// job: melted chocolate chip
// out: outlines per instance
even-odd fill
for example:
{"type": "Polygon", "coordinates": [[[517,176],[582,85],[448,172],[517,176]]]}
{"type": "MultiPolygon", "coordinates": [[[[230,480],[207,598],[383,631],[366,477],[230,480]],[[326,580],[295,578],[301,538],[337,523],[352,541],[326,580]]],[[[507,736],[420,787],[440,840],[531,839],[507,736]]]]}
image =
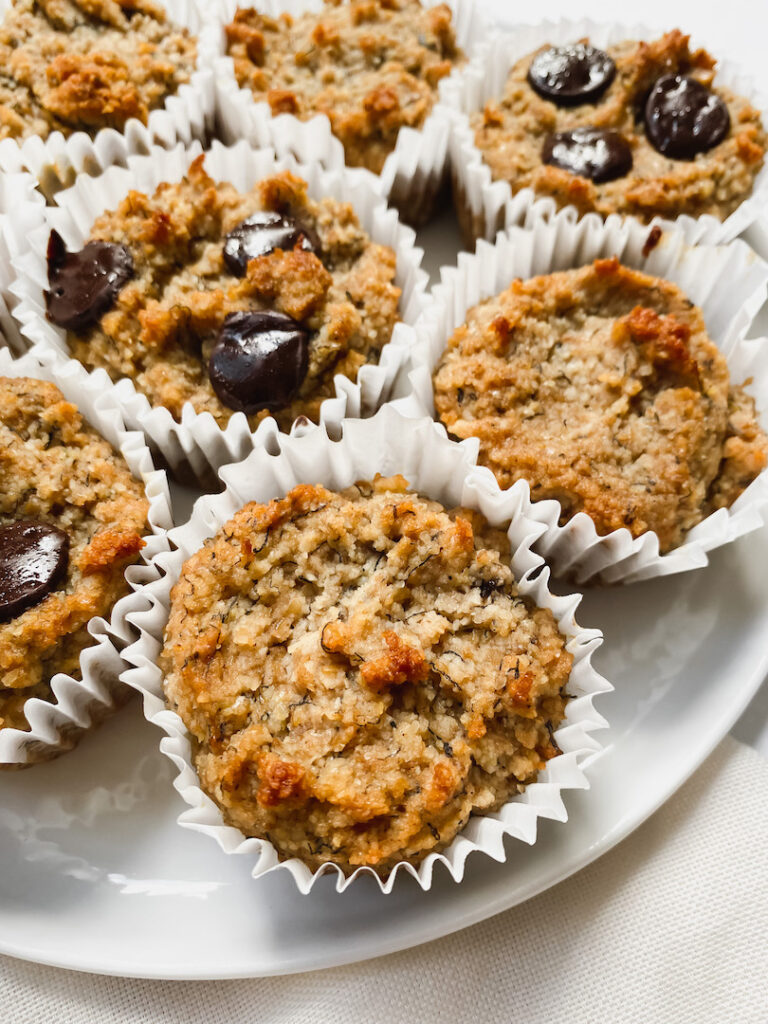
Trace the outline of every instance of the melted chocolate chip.
{"type": "Polygon", "coordinates": [[[700,82],[690,77],[670,74],[658,79],[651,91],[645,106],[645,123],[647,136],[655,148],[664,155],[674,159],[691,160],[697,155],[712,148],[725,138],[730,129],[730,116],[727,106],[719,96],[700,82]]]}
{"type": "Polygon", "coordinates": [[[18,521],[0,529],[0,622],[8,621],[42,600],[56,585],[66,572],[69,552],[69,538],[62,530],[48,524],[31,521],[18,521]]]}
{"type": "Polygon", "coordinates": [[[272,410],[284,408],[296,394],[308,371],[309,332],[289,316],[274,312],[240,312],[227,315],[209,361],[209,378],[219,399],[228,407],[250,415],[263,409],[272,410]]]}
{"type": "Polygon", "coordinates": [[[318,237],[313,230],[290,217],[284,216],[272,211],[259,211],[246,219],[227,234],[223,252],[225,264],[235,276],[244,276],[250,260],[270,253],[276,249],[293,249],[297,243],[305,250],[319,254],[321,246],[318,237]]]}
{"type": "Polygon", "coordinates": [[[535,56],[528,71],[528,80],[533,89],[541,96],[561,106],[572,106],[595,101],[609,86],[615,77],[616,67],[611,57],[601,50],[584,43],[549,48],[535,56]]]}
{"type": "Polygon", "coordinates": [[[479,584],[480,593],[483,600],[487,600],[494,594],[498,593],[502,589],[503,584],[497,580],[482,580],[479,584]]]}
{"type": "Polygon", "coordinates": [[[55,230],[50,233],[47,253],[49,289],[45,294],[48,319],[69,330],[81,331],[93,325],[113,305],[119,291],[133,275],[133,260],[129,249],[124,245],[91,240],[81,251],[68,252],[62,238],[55,230]]]}
{"type": "Polygon", "coordinates": [[[551,134],[546,138],[542,151],[542,159],[545,164],[553,165],[577,175],[588,178],[597,184],[613,180],[629,173],[633,164],[631,149],[625,138],[616,132],[586,126],[568,131],[551,134]]]}

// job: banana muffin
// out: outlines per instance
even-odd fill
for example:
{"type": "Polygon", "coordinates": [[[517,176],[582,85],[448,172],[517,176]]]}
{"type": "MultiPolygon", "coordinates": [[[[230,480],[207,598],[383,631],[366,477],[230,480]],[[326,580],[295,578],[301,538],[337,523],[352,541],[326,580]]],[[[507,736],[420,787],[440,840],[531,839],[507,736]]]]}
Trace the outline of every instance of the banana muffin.
{"type": "Polygon", "coordinates": [[[508,181],[514,193],[529,186],[539,196],[551,196],[560,207],[571,205],[584,212],[631,214],[646,222],[656,215],[672,218],[682,214],[697,216],[708,214],[724,220],[750,193],[764,160],[767,141],[759,110],[716,80],[715,61],[705,50],[690,50],[688,37],[676,29],[651,42],[624,41],[602,51],[584,40],[565,46],[545,47],[513,64],[502,97],[471,118],[476,143],[494,179],[508,181]]]}
{"type": "Polygon", "coordinates": [[[127,566],[138,559],[147,522],[148,505],[142,484],[133,477],[119,454],[87,424],[54,384],[28,378],[0,378],[0,728],[29,729],[24,714],[25,701],[32,697],[53,701],[50,679],[59,672],[80,678],[79,654],[94,642],[86,626],[95,615],[108,617],[115,602],[130,590],[124,574],[127,566]]]}
{"type": "Polygon", "coordinates": [[[552,735],[564,717],[572,658],[552,614],[519,595],[510,567],[508,538],[476,512],[445,507],[409,491],[402,476],[358,484],[339,494],[310,484],[297,486],[284,499],[246,505],[186,562],[173,591],[161,662],[168,700],[192,734],[194,760],[202,787],[219,806],[226,821],[247,835],[269,839],[282,858],[297,857],[313,868],[332,861],[348,872],[365,865],[384,875],[402,859],[414,864],[449,844],[473,814],[491,813],[524,788],[559,750],[552,735]]]}
{"type": "Polygon", "coordinates": [[[288,113],[305,120],[322,113],[329,117],[333,132],[343,144],[347,164],[380,173],[388,155],[394,150],[401,127],[420,128],[436,102],[438,82],[465,60],[456,42],[450,8],[445,4],[425,8],[419,0],[326,0],[321,11],[273,18],[253,8],[238,9],[232,23],[226,26],[227,52],[232,56],[238,84],[251,90],[256,100],[268,103],[274,114],[288,113]]]}
{"type": "Polygon", "coordinates": [[[250,192],[240,193],[230,183],[213,181],[205,171],[201,154],[181,182],[161,184],[151,196],[132,190],[116,209],[96,219],[88,243],[79,252],[68,252],[56,232],[51,233],[48,255],[49,287],[46,297],[48,319],[66,329],[70,353],[90,369],[103,366],[114,380],[129,377],[154,406],[165,406],[178,421],[187,401],[199,412],[209,412],[223,428],[234,410],[245,412],[253,426],[270,413],[286,428],[301,414],[316,420],[322,400],[334,394],[333,376],[340,373],[353,380],[365,362],[376,362],[398,319],[400,289],[395,286],[396,252],[371,241],[350,204],[330,198],[309,199],[306,182],[286,171],[258,182],[250,192]]]}
{"type": "Polygon", "coordinates": [[[149,111],[162,106],[166,98],[191,79],[197,59],[197,39],[168,21],[163,6],[150,0],[12,0],[0,27],[0,61],[5,69],[0,77],[0,137],[23,140],[33,135],[45,138],[55,130],[67,135],[79,130],[94,134],[102,128],[122,129],[131,117],[146,123],[149,111]]]}
{"type": "Polygon", "coordinates": [[[481,463],[490,468],[503,488],[521,479],[529,481],[532,499],[557,499],[563,507],[561,524],[580,511],[590,515],[600,536],[625,526],[635,537],[649,530],[656,532],[662,553],[681,544],[687,531],[716,509],[729,507],[766,465],[768,441],[758,422],[752,397],[729,381],[728,363],[708,336],[702,314],[674,284],[622,266],[616,259],[603,259],[581,268],[513,282],[505,292],[474,307],[450,339],[434,375],[435,404],[439,418],[455,438],[478,437],[481,463]]]}

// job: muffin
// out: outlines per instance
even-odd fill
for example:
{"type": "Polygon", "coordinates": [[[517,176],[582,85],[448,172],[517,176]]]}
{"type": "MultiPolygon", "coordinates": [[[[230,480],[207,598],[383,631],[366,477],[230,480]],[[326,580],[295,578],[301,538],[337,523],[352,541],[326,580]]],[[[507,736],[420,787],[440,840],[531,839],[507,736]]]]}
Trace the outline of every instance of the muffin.
{"type": "Polygon", "coordinates": [[[31,136],[46,138],[55,130],[67,136],[78,130],[92,135],[104,127],[121,131],[132,117],[146,124],[149,111],[163,106],[165,99],[190,80],[198,57],[195,37],[168,22],[163,5],[149,0],[12,0],[0,27],[0,61],[5,69],[0,84],[0,137],[23,140],[31,136]]]}
{"type": "Polygon", "coordinates": [[[765,158],[766,136],[758,109],[717,81],[714,59],[704,50],[690,50],[689,37],[675,30],[651,42],[628,40],[600,50],[584,39],[565,46],[546,46],[516,62],[510,70],[502,96],[471,117],[474,140],[494,179],[508,182],[514,194],[525,188],[552,198],[559,207],[574,206],[581,213],[628,214],[647,222],[657,215],[664,217],[711,215],[723,221],[748,197],[765,158]]]}
{"type": "Polygon", "coordinates": [[[436,101],[438,83],[465,60],[457,45],[449,6],[445,4],[425,8],[419,0],[326,0],[321,11],[273,18],[253,8],[238,9],[231,24],[226,26],[227,52],[233,59],[235,75],[240,86],[251,90],[256,100],[268,103],[274,115],[290,113],[303,121],[322,113],[329,118],[333,133],[344,145],[346,163],[380,173],[402,127],[421,128],[436,101]]]}
{"type": "Polygon", "coordinates": [[[199,413],[208,412],[224,428],[234,411],[245,412],[252,427],[270,413],[286,428],[301,414],[316,420],[323,400],[335,393],[333,379],[337,373],[354,380],[363,364],[376,362],[399,317],[400,289],[395,286],[396,252],[371,241],[350,204],[330,198],[309,199],[307,183],[289,172],[273,174],[243,194],[227,182],[214,182],[205,171],[201,154],[181,181],[161,184],[151,195],[132,190],[118,207],[95,220],[88,243],[79,252],[68,252],[56,231],[51,233],[48,251],[47,317],[65,330],[70,353],[88,368],[104,367],[114,380],[129,377],[154,406],[164,406],[178,422],[186,402],[199,413]]]}
{"type": "Polygon", "coordinates": [[[581,268],[513,282],[505,292],[474,307],[451,338],[433,375],[436,413],[455,438],[478,437],[481,463],[490,468],[503,488],[523,479],[529,482],[533,499],[555,499],[562,505],[561,525],[580,511],[590,515],[600,536],[625,527],[635,537],[654,530],[662,553],[680,545],[689,530],[715,510],[729,507],[767,465],[768,441],[757,420],[754,402],[742,387],[731,384],[726,360],[710,339],[701,313],[674,284],[621,265],[616,259],[602,259],[581,268]]]}
{"type": "Polygon", "coordinates": [[[121,457],[85,422],[75,408],[51,382],[22,378],[0,378],[0,567],[0,728],[29,729],[23,708],[30,697],[54,702],[50,681],[59,672],[80,679],[80,653],[95,642],[86,629],[93,616],[109,616],[115,602],[130,591],[124,575],[126,567],[138,559],[147,525],[148,504],[142,484],[133,477],[121,457]]]}
{"type": "Polygon", "coordinates": [[[491,813],[524,788],[559,750],[553,736],[565,713],[567,683],[573,659],[551,613],[519,595],[510,568],[508,538],[476,512],[445,507],[409,491],[402,476],[358,484],[338,494],[320,486],[298,485],[284,499],[246,505],[186,562],[173,589],[161,660],[167,698],[192,735],[194,761],[203,790],[217,803],[226,821],[247,835],[269,839],[283,859],[297,857],[312,869],[330,861],[347,873],[364,865],[383,875],[401,860],[414,864],[451,843],[472,814],[491,813]]]}

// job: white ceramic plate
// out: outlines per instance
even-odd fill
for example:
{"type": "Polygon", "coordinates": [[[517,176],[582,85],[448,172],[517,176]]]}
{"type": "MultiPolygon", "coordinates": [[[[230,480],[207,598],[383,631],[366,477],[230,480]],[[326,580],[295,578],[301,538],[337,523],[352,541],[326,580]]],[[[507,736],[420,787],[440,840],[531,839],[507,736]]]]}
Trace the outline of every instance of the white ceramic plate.
{"type": "Polygon", "coordinates": [[[616,685],[616,692],[600,700],[612,723],[605,750],[591,766],[592,791],[568,794],[569,823],[546,822],[534,847],[511,843],[508,863],[496,866],[485,858],[470,858],[465,881],[460,886],[439,874],[427,895],[406,878],[388,898],[364,880],[340,897],[325,878],[308,897],[299,895],[292,880],[276,874],[254,881],[239,858],[225,858],[211,841],[174,824],[182,802],[170,785],[171,765],[157,750],[158,732],[144,721],[135,702],[104,725],[70,754],[33,770],[0,776],[0,952],[36,961],[107,974],[167,978],[221,978],[295,972],[346,963],[409,947],[477,922],[533,896],[595,859],[633,830],[681,784],[726,733],[756,691],[768,668],[768,529],[715,554],[708,569],[624,588],[588,591],[579,619],[603,628],[607,639],[596,664],[616,685]]]}
{"type": "MultiPolygon", "coordinates": [[[[725,735],[757,691],[768,668],[768,529],[714,554],[708,569],[624,588],[587,591],[578,619],[585,625],[602,627],[607,638],[595,664],[617,687],[598,704],[611,722],[611,731],[601,734],[606,750],[590,765],[591,791],[568,794],[569,823],[544,822],[534,848],[510,843],[507,863],[498,866],[481,857],[471,858],[461,886],[438,874],[429,894],[407,880],[386,898],[365,881],[339,896],[330,877],[304,898],[289,879],[275,874],[254,882],[240,859],[224,857],[211,841],[174,823],[184,804],[171,786],[172,766],[157,750],[159,736],[135,701],[64,757],[26,772],[0,774],[0,952],[38,962],[113,975],[176,979],[230,978],[297,972],[352,962],[414,946],[475,923],[526,900],[587,865],[625,837],[677,789],[725,735]]],[[[439,224],[421,235],[428,270],[454,259],[457,232],[439,224]]],[[[768,228],[751,240],[768,256],[768,228]]]]}

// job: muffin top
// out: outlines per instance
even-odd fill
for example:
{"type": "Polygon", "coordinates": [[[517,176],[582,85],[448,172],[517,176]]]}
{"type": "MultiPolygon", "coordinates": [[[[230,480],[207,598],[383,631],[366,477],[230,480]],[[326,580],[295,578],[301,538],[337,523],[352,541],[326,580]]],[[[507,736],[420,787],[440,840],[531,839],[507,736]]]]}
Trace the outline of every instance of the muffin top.
{"type": "Polygon", "coordinates": [[[304,120],[323,113],[329,117],[333,131],[344,145],[346,163],[380,173],[402,127],[420,128],[435,102],[438,82],[465,60],[456,43],[450,9],[445,3],[425,9],[418,0],[326,0],[321,12],[308,12],[294,18],[286,14],[274,19],[253,8],[239,9],[226,29],[228,53],[233,57],[238,84],[250,88],[258,101],[268,102],[274,114],[290,113],[304,120]]]}
{"type": "Polygon", "coordinates": [[[22,704],[30,695],[52,700],[49,681],[58,671],[78,677],[80,652],[93,642],[85,627],[93,616],[108,616],[115,601],[129,590],[123,570],[139,556],[147,521],[148,504],[142,484],[133,477],[122,458],[85,421],[54,384],[27,378],[0,378],[0,727],[26,728],[22,704]]]}
{"type": "Polygon", "coordinates": [[[552,615],[519,595],[509,565],[508,538],[473,511],[451,510],[408,491],[405,479],[396,477],[358,484],[338,494],[319,486],[300,485],[281,500],[245,506],[185,564],[173,590],[162,658],[166,694],[192,734],[195,762],[203,789],[217,802],[227,821],[248,835],[269,838],[282,857],[298,857],[312,868],[331,860],[347,872],[365,864],[384,874],[401,859],[413,863],[447,846],[474,813],[491,812],[516,793],[559,751],[552,734],[564,717],[565,687],[573,661],[552,615]]]}
{"type": "Polygon", "coordinates": [[[192,35],[168,22],[163,6],[150,0],[13,0],[0,26],[0,62],[4,70],[0,80],[0,138],[24,139],[33,136],[45,138],[55,130],[67,135],[79,130],[94,134],[102,128],[122,129],[131,117],[146,123],[149,111],[163,105],[165,98],[189,81],[197,59],[197,41],[192,35]]]}
{"type": "Polygon", "coordinates": [[[490,468],[503,488],[523,478],[530,483],[532,499],[557,499],[563,507],[562,523],[581,510],[591,516],[600,535],[625,526],[635,537],[651,529],[657,533],[662,552],[681,544],[686,532],[716,508],[729,506],[766,465],[768,442],[756,419],[754,403],[741,387],[730,386],[727,363],[707,334],[702,315],[676,285],[620,265],[616,259],[604,259],[582,268],[513,282],[505,292],[475,307],[451,338],[434,375],[437,415],[456,438],[479,437],[481,462],[490,468]]]}
{"type": "Polygon", "coordinates": [[[213,181],[205,171],[201,154],[181,182],[161,184],[151,196],[132,190],[116,209],[95,220],[88,244],[77,253],[68,253],[56,232],[52,233],[48,251],[49,291],[45,294],[49,319],[66,328],[70,353],[89,368],[104,367],[114,380],[129,376],[154,405],[165,406],[177,420],[186,401],[198,412],[208,412],[224,427],[235,409],[245,412],[253,426],[270,413],[286,428],[301,414],[317,420],[322,400],[334,394],[333,378],[338,372],[354,380],[365,362],[376,361],[398,318],[400,289],[395,286],[396,258],[393,249],[373,243],[349,204],[329,198],[312,201],[303,180],[286,171],[258,182],[250,192],[240,193],[230,183],[213,181]]]}
{"type": "Polygon", "coordinates": [[[529,186],[539,195],[552,197],[559,206],[572,205],[583,212],[630,214],[648,222],[655,214],[667,217],[709,214],[723,220],[748,196],[764,160],[766,137],[759,111],[717,81],[714,59],[703,50],[690,50],[689,37],[675,30],[652,42],[625,41],[601,51],[584,40],[562,47],[545,47],[512,65],[502,97],[471,118],[476,142],[495,179],[508,181],[514,193],[529,186]]]}

